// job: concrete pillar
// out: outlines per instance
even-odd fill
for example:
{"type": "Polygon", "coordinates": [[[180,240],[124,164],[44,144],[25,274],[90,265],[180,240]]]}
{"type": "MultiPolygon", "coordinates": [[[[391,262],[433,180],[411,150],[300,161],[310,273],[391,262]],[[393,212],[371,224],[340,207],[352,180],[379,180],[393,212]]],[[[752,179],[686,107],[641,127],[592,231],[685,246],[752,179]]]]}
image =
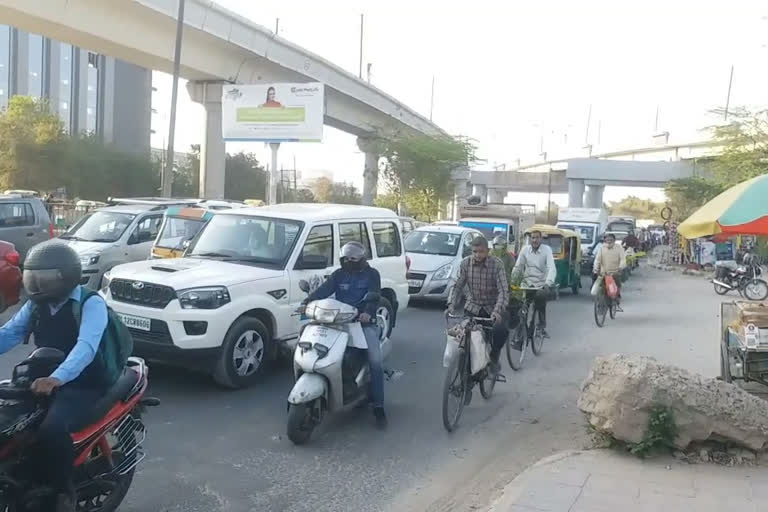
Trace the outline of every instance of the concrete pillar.
{"type": "Polygon", "coordinates": [[[487,203],[499,204],[503,203],[503,201],[506,195],[506,191],[501,189],[488,189],[487,203]]]}
{"type": "Polygon", "coordinates": [[[222,82],[194,82],[190,81],[186,86],[192,100],[203,105],[205,109],[205,135],[201,145],[200,166],[200,197],[210,199],[223,199],[225,194],[225,163],[226,159],[225,144],[222,132],[222,82]]]}
{"type": "Polygon", "coordinates": [[[603,194],[605,187],[604,185],[589,185],[586,189],[585,199],[584,206],[588,208],[602,208],[603,202],[603,194]]]}
{"type": "Polygon", "coordinates": [[[368,206],[372,206],[377,195],[379,167],[379,155],[376,151],[374,140],[368,138],[358,137],[357,142],[359,148],[365,155],[365,161],[363,174],[364,180],[362,196],[362,204],[368,206]]]}
{"type": "Polygon", "coordinates": [[[459,211],[462,205],[466,204],[466,201],[469,195],[469,184],[467,180],[455,180],[455,185],[454,198],[451,212],[453,221],[459,221],[459,211]]]}
{"type": "Polygon", "coordinates": [[[485,200],[487,197],[488,193],[487,186],[482,184],[473,184],[472,187],[472,195],[474,196],[478,196],[483,199],[485,200]]]}
{"type": "Polygon", "coordinates": [[[568,179],[568,207],[583,207],[584,203],[584,199],[585,185],[584,180],[578,179],[568,179]]]}

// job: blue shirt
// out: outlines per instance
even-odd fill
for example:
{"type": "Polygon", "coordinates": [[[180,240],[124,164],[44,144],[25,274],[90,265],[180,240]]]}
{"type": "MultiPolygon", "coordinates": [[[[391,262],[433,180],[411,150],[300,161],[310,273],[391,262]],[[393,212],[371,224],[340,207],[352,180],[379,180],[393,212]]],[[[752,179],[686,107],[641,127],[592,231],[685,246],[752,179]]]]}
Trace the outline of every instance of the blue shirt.
{"type": "MultiPolygon", "coordinates": [[[[334,295],[336,300],[360,308],[362,300],[368,292],[380,293],[380,273],[368,265],[358,272],[349,272],[342,269],[337,270],[314,292],[309,296],[308,300],[318,300],[334,295]]],[[[366,304],[361,306],[363,311],[374,317],[378,304],[366,304]]]]}
{"type": "MultiPolygon", "coordinates": [[[[108,322],[108,317],[106,303],[101,297],[91,297],[84,305],[81,312],[81,322],[78,339],[75,345],[62,363],[50,376],[65,384],[77,378],[80,374],[94,359],[108,322]]],[[[4,353],[23,342],[29,330],[33,305],[29,300],[5,325],[0,328],[0,354],[4,353]]],[[[56,314],[69,300],[80,301],[83,287],[78,286],[73,290],[68,299],[60,304],[49,306],[52,315],[56,314]]]]}

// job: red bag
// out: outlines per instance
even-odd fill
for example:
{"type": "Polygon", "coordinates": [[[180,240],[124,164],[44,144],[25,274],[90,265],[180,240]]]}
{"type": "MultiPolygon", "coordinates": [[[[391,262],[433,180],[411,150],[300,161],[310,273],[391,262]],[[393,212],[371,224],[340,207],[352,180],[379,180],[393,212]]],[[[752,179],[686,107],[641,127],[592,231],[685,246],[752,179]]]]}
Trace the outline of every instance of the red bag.
{"type": "Polygon", "coordinates": [[[606,295],[612,299],[617,299],[619,291],[617,283],[612,275],[605,275],[605,285],[606,291],[606,295]]]}

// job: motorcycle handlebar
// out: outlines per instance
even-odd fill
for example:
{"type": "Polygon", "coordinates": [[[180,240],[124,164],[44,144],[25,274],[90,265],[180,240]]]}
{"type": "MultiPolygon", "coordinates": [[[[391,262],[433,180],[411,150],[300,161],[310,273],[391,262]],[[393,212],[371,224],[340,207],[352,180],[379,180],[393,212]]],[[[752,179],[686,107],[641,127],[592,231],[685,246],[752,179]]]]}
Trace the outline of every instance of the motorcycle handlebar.
{"type": "Polygon", "coordinates": [[[25,388],[10,386],[0,386],[0,399],[7,400],[24,400],[36,397],[30,388],[25,388]]]}

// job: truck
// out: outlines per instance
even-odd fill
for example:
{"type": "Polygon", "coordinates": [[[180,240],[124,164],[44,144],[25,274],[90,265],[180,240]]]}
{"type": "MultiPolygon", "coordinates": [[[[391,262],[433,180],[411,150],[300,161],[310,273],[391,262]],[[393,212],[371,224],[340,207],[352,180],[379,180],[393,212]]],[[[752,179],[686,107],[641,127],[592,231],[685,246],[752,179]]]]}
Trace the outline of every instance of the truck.
{"type": "Polygon", "coordinates": [[[535,204],[486,203],[484,204],[467,204],[460,207],[459,212],[459,225],[479,230],[490,242],[498,235],[504,236],[511,252],[518,252],[522,243],[522,233],[535,223],[535,204]]]}
{"type": "Polygon", "coordinates": [[[558,215],[557,228],[568,229],[579,233],[581,239],[582,255],[586,256],[590,248],[596,244],[600,236],[606,231],[608,224],[608,216],[606,210],[599,208],[591,208],[570,207],[560,209],[558,215]]]}
{"type": "Polygon", "coordinates": [[[608,224],[607,231],[618,232],[623,232],[628,233],[636,229],[636,221],[634,217],[630,216],[608,216],[608,224]]]}

